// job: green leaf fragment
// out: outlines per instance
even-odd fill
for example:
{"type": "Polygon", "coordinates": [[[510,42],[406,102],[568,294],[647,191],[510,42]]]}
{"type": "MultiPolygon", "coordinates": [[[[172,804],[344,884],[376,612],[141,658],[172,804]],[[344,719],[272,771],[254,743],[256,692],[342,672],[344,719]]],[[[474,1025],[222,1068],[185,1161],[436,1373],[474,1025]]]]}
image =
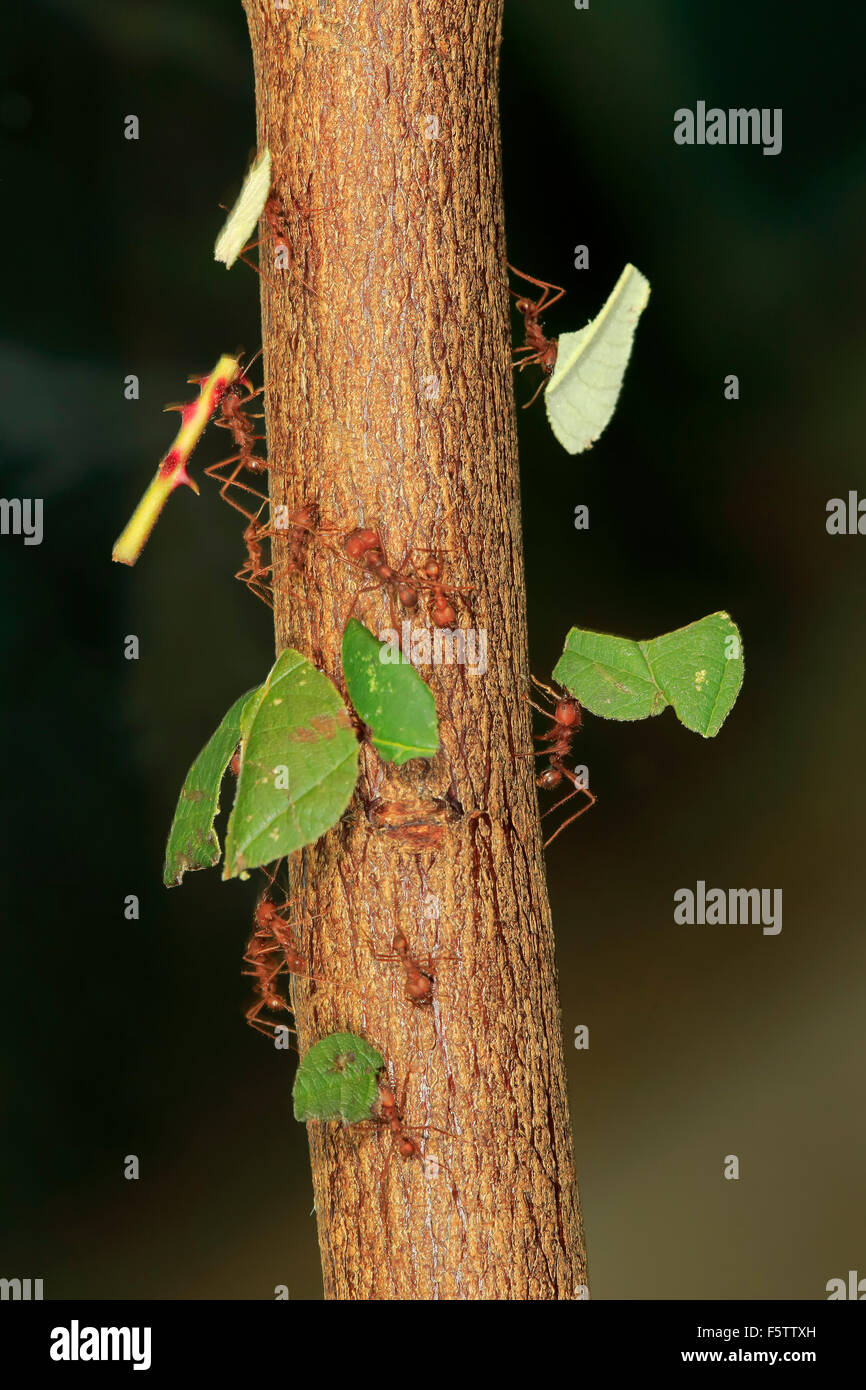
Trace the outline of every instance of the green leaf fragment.
{"type": "Polygon", "coordinates": [[[357,780],[359,747],[350,718],[332,682],[297,651],[288,648],[282,652],[263,686],[249,697],[242,713],[242,761],[235,802],[228,824],[224,878],[236,877],[313,842],[338,821],[350,801],[357,780]]]}
{"type": "Polygon", "coordinates": [[[634,720],[658,714],[670,703],[684,726],[708,738],[716,735],[734,704],[742,684],[744,667],[741,634],[728,614],[721,611],[659,638],[640,642],[574,628],[567,635],[565,649],[552,676],[590,712],[605,719],[634,720]]]}
{"type": "Polygon", "coordinates": [[[569,453],[576,454],[590,447],[600,436],[613,416],[630,356],[637,322],[649,299],[650,283],[634,266],[627,264],[607,301],[597,317],[580,331],[560,334],[555,368],[544,394],[549,423],[557,439],[569,453]]]}
{"type": "Polygon", "coordinates": [[[350,1033],[341,1033],[328,1036],[313,1045],[303,1056],[296,1075],[292,1093],[295,1118],[300,1121],[340,1119],[348,1123],[369,1119],[379,1096],[378,1075],[384,1065],[383,1057],[363,1039],[350,1033]]]}
{"type": "Polygon", "coordinates": [[[164,884],[169,887],[179,885],[186,871],[208,868],[219,862],[221,849],[214,827],[214,822],[219,809],[219,795],[222,779],[241,736],[242,712],[257,691],[247,692],[233,704],[189,770],[178,801],[168,839],[164,869],[164,884]]]}
{"type": "Polygon", "coordinates": [[[433,758],[439,746],[438,725],[433,693],[401,652],[398,660],[386,660],[395,652],[390,643],[380,643],[369,629],[355,619],[350,619],[343,635],[342,656],[345,679],[351,701],[359,717],[369,729],[374,747],[384,760],[400,765],[414,758],[433,758]]]}

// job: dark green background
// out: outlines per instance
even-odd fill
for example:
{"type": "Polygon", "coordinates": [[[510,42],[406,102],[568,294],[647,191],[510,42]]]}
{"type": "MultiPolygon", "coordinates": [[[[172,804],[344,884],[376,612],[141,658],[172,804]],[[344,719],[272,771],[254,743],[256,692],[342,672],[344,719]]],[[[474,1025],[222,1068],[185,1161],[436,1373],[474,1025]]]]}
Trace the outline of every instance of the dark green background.
{"type": "MultiPolygon", "coordinates": [[[[625,3],[507,0],[501,87],[509,252],[515,264],[569,289],[547,327],[574,330],[599,308],[627,259],[649,276],[653,291],[615,421],[591,454],[572,460],[550,436],[541,404],[520,418],[533,669],[548,675],[571,624],[648,638],[725,607],[744,631],[747,681],[736,709],[714,744],[682,730],[671,713],[634,727],[587,720],[580,747],[600,801],[550,852],[571,1102],[595,1298],[822,1298],[828,1278],[866,1270],[862,850],[864,538],[827,537],[826,501],[864,484],[864,27],[861,10],[775,3],[625,3]],[[696,103],[784,108],[784,149],[675,147],[673,110],[696,103]],[[784,928],[675,926],[672,894],[701,878],[713,885],[784,889],[784,928]],[[590,1025],[590,1052],[569,1045],[576,1024],[590,1025]],[[573,508],[588,503],[592,529],[574,532],[573,508]],[[740,375],[740,402],[723,400],[726,373],[740,375]],[[572,269],[575,244],[590,245],[590,270],[572,269]],[[740,1156],[740,1181],[721,1178],[727,1153],[740,1156]]],[[[174,429],[160,410],[222,351],[260,343],[255,277],[214,265],[211,244],[255,142],[249,43],[239,3],[42,2],[6,12],[0,97],[4,254],[0,429],[3,495],[45,497],[44,544],[1,538],[5,696],[3,1056],[3,1276],[44,1277],[46,1297],[270,1298],[277,1282],[298,1298],[321,1295],[305,1133],[290,1117],[290,1065],[244,1025],[240,957],[255,890],[200,873],[171,894],[161,887],[162,848],[175,797],[191,759],[236,694],[258,682],[273,656],[268,612],[231,579],[240,558],[236,521],[212,493],[174,499],[135,571],[110,565],[110,548],[174,429]],[[126,373],[141,376],[141,401],[122,400],[126,373]],[[125,894],[141,895],[141,921],[123,920],[125,894]],[[125,1154],[141,1156],[141,1181],[123,1181],[125,1154]],[[125,114],[141,117],[140,142],[123,140],[125,114]],[[127,633],[140,636],[141,660],[122,659],[127,633]]]]}

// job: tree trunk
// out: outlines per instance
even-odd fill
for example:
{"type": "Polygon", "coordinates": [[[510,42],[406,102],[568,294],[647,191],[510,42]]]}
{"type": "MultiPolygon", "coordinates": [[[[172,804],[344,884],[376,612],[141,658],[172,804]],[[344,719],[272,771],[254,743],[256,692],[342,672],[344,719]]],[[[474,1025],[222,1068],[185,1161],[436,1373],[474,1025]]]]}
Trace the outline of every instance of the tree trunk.
{"type": "MultiPolygon", "coordinates": [[[[304,577],[288,572],[285,538],[274,541],[276,647],[295,646],[342,686],[341,635],[351,610],[377,634],[392,626],[392,599],[374,587],[338,553],[340,536],[363,524],[380,530],[389,564],[406,569],[435,549],[448,585],[460,589],[457,626],[486,632],[489,664],[484,676],[459,663],[419,668],[435,694],[442,742],[437,758],[394,769],[364,744],[358,793],[347,816],[293,865],[293,890],[315,979],[293,981],[301,1050],[331,1031],[358,1032],[383,1054],[405,1124],[428,1160],[403,1159],[385,1126],[308,1125],[326,1296],[353,1299],[566,1299],[578,1296],[586,1277],[567,1102],[552,930],[542,860],[527,691],[528,663],[497,103],[501,0],[329,0],[245,1],[255,61],[259,149],[268,144],[289,231],[290,265],[279,270],[272,238],[262,248],[263,331],[271,505],[318,503],[325,523],[336,527],[311,546],[304,577]],[[434,1006],[409,1003],[401,963],[384,960],[399,929],[415,958],[433,956],[434,1006]]],[[[428,625],[426,594],[413,627],[428,625]]]]}

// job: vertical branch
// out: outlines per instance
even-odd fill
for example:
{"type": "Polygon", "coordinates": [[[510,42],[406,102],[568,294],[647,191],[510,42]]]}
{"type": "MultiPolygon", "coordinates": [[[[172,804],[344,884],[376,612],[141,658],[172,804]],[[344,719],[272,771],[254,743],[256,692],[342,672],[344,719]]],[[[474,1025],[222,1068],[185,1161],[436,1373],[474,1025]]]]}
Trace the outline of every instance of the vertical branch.
{"type": "MultiPolygon", "coordinates": [[[[295,1001],[302,1044],[345,1028],[363,1035],[385,1055],[406,1125],[440,1167],[402,1159],[386,1129],[309,1125],[326,1294],[342,1298],[571,1298],[585,1279],[548,904],[542,864],[527,705],[527,644],[501,188],[497,93],[501,0],[332,0],[326,4],[245,0],[254,50],[260,147],[268,144],[290,235],[290,265],[277,268],[273,242],[263,244],[263,323],[272,504],[314,503],[341,534],[363,524],[379,527],[391,565],[432,547],[441,554],[447,584],[473,591],[459,600],[459,626],[472,629],[488,663],[421,666],[437,700],[442,748],[434,761],[389,767],[365,744],[358,794],[351,812],[294,867],[317,982],[296,982],[295,1001]],[[399,929],[416,957],[436,956],[434,1007],[408,1003],[400,964],[382,960],[399,929]]],[[[340,643],[350,609],[377,633],[392,625],[388,596],[379,588],[357,597],[364,579],[340,557],[338,539],[312,547],[303,579],[288,572],[285,546],[276,541],[274,588],[277,646],[295,645],[341,684],[340,643]]],[[[413,626],[430,624],[420,609],[413,626]]]]}

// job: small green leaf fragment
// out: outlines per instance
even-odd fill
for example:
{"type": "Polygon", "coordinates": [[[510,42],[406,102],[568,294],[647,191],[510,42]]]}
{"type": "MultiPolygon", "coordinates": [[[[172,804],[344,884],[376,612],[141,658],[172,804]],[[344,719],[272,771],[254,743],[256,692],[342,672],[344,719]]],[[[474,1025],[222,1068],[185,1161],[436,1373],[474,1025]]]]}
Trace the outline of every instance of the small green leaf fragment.
{"type": "Polygon", "coordinates": [[[655,715],[670,703],[684,726],[708,738],[715,736],[733,706],[742,684],[744,667],[741,635],[736,625],[726,612],[718,612],[656,639],[638,642],[572,628],[567,636],[564,651],[552,676],[596,716],[628,721],[655,715]]]}
{"type": "Polygon", "coordinates": [[[379,1096],[378,1075],[384,1065],[383,1057],[363,1039],[350,1033],[341,1033],[327,1036],[312,1046],[301,1059],[293,1087],[294,1116],[298,1121],[339,1119],[350,1124],[369,1119],[379,1096]]]}
{"type": "Polygon", "coordinates": [[[224,877],[242,876],[251,869],[270,863],[319,838],[340,819],[350,800],[357,780],[359,747],[348,713],[331,681],[298,652],[288,647],[281,653],[263,686],[249,697],[241,716],[242,760],[235,801],[227,829],[224,877]]]}
{"type": "Polygon", "coordinates": [[[241,736],[242,711],[257,691],[246,693],[236,700],[190,768],[181,791],[168,839],[164,869],[164,884],[169,887],[179,885],[186,871],[208,868],[220,862],[221,850],[213,824],[219,809],[219,795],[222,779],[241,736]]]}
{"type": "Polygon", "coordinates": [[[370,730],[373,745],[384,760],[400,765],[414,758],[433,758],[439,746],[438,726],[435,702],[432,692],[407,659],[388,643],[380,643],[369,629],[355,619],[350,619],[345,629],[342,646],[343,668],[350,699],[359,717],[370,730]]]}

